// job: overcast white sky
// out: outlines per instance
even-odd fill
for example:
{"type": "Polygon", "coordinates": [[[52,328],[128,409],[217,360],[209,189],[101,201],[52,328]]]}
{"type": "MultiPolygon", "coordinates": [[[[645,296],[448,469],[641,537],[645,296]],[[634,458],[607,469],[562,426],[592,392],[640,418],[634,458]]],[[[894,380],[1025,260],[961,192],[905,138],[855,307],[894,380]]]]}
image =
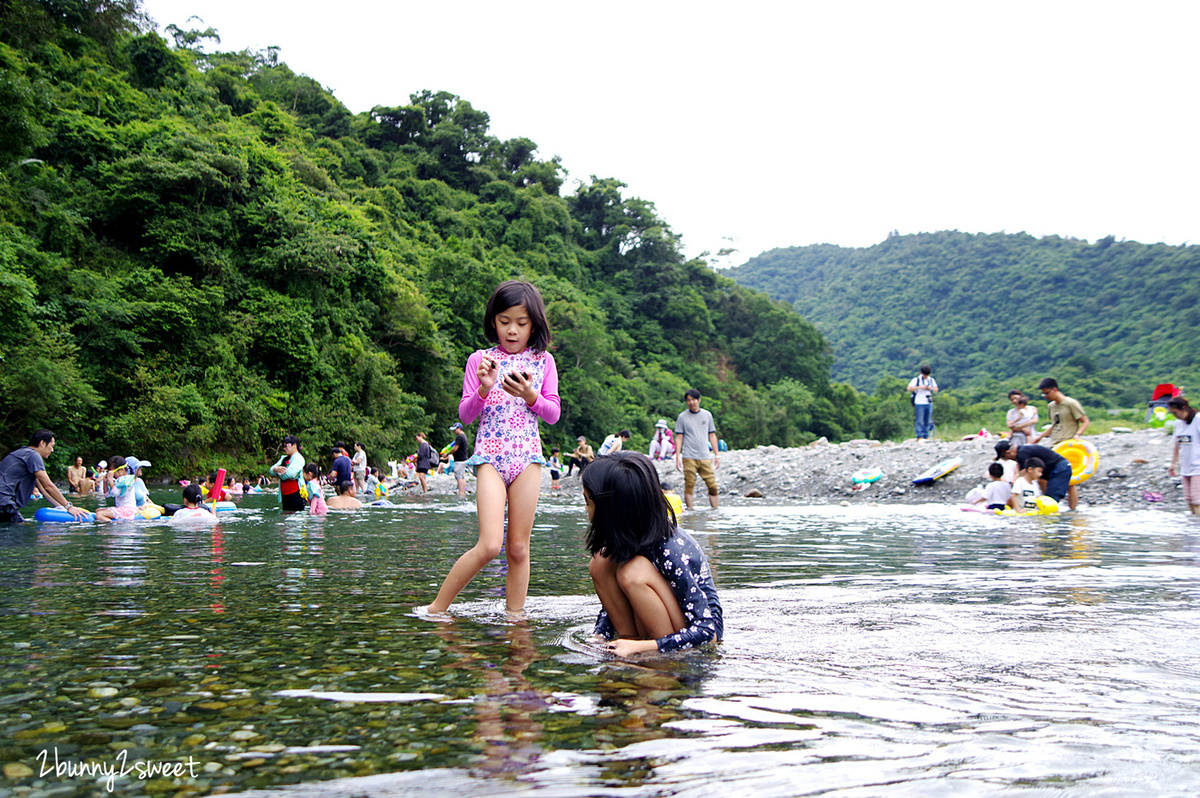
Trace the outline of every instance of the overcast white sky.
{"type": "Polygon", "coordinates": [[[354,112],[405,103],[411,93],[425,89],[451,91],[490,115],[493,135],[532,138],[544,159],[559,154],[570,175],[564,193],[589,176],[616,177],[629,185],[627,193],[653,202],[692,256],[731,245],[740,251],[724,264],[735,265],[769,248],[820,243],[869,247],[891,231],[1025,232],[1096,239],[1109,234],[1143,242],[1200,243],[1200,157],[1197,145],[1200,3],[1188,0],[1134,2],[865,0],[569,2],[375,1],[144,0],[143,7],[160,26],[215,27],[224,51],[280,46],[282,61],[326,86],[354,112]]]}

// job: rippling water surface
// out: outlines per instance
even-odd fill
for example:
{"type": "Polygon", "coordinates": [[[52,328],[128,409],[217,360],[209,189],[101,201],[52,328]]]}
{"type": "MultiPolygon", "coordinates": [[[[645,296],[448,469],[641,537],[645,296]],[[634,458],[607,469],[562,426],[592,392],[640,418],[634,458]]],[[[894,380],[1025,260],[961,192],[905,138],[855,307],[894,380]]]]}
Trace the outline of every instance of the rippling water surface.
{"type": "Polygon", "coordinates": [[[515,621],[504,614],[502,558],[469,585],[450,622],[432,622],[411,612],[430,600],[450,564],[475,538],[474,505],[440,497],[321,518],[280,516],[271,498],[249,497],[215,529],[190,530],[155,524],[35,525],[0,530],[0,795],[183,795],[242,790],[311,795],[783,796],[808,795],[1198,795],[1200,783],[1200,525],[1180,513],[1094,510],[1053,518],[1005,519],[940,507],[862,508],[743,505],[693,513],[683,520],[710,556],[725,610],[726,640],[715,649],[630,662],[607,660],[583,644],[598,606],[587,578],[582,507],[543,500],[534,534],[529,617],[515,621]],[[186,762],[179,778],[133,768],[186,762]]]}

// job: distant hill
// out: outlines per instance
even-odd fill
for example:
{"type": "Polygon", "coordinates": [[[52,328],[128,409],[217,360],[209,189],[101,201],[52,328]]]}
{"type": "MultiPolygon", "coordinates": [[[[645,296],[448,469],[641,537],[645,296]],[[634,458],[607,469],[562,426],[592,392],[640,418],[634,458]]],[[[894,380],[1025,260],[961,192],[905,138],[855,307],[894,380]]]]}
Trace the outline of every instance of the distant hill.
{"type": "Polygon", "coordinates": [[[1080,375],[1104,371],[1138,387],[1157,381],[1197,381],[1197,330],[1200,326],[1200,247],[1143,244],[1104,238],[1094,243],[1055,236],[1039,238],[1024,234],[973,234],[947,231],[915,235],[895,235],[872,247],[855,248],[821,245],[770,250],[725,273],[736,281],[791,303],[827,337],[834,351],[833,377],[872,391],[884,374],[911,375],[921,363],[930,363],[951,385],[1002,381],[1019,375],[1052,374],[1068,365],[1080,375]]]}
{"type": "Polygon", "coordinates": [[[295,74],[275,50],[206,53],[217,32],[167,27],[174,45],[145,29],[137,0],[70,2],[3,0],[0,4],[0,391],[0,452],[21,445],[42,426],[59,434],[52,474],[77,454],[94,459],[132,450],[154,462],[157,475],[203,473],[225,465],[232,473],[257,474],[275,459],[283,434],[298,434],[310,459],[328,452],[333,441],[362,441],[376,465],[412,452],[418,430],[446,443],[458,410],[465,364],[472,351],[489,345],[482,324],[486,301],[499,282],[516,277],[536,284],[545,298],[563,413],[542,439],[570,450],[579,434],[596,442],[624,427],[634,431],[630,447],[645,447],[657,417],[675,418],[687,388],[699,388],[731,447],[855,436],[864,411],[862,395],[829,379],[830,352],[817,330],[786,304],[736,284],[683,252],[679,240],[649,200],[626,195],[622,181],[602,175],[564,194],[565,170],[527,138],[499,139],[490,132],[488,114],[448,91],[421,91],[401,102],[354,115],[314,78],[295,74]]]}

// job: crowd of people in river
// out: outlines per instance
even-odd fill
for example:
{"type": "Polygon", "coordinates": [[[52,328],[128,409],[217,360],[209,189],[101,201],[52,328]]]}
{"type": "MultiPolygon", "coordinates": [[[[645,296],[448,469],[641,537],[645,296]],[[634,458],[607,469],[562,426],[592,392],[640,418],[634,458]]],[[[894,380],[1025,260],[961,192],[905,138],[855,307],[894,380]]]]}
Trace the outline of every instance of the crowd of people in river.
{"type": "MultiPolygon", "coordinates": [[[[412,478],[426,492],[428,473],[445,460],[465,495],[465,469],[474,471],[479,541],[454,562],[425,613],[443,614],[465,586],[503,549],[507,560],[505,602],[510,613],[523,610],[530,577],[529,544],[540,491],[542,466],[549,466],[555,483],[562,465],[556,449],[546,460],[537,423],[556,424],[561,414],[556,364],[548,348],[551,336],[540,292],[528,282],[506,281],[495,290],[485,309],[483,334],[493,346],[473,353],[466,364],[454,442],[439,454],[419,432],[416,452],[407,464],[392,463],[392,479],[412,478]],[[473,453],[469,449],[462,426],[479,421],[473,453]]],[[[589,571],[602,606],[594,638],[618,655],[692,647],[720,639],[723,627],[721,607],[705,554],[693,538],[676,524],[676,515],[649,456],[622,450],[632,433],[624,430],[607,437],[596,454],[582,437],[567,470],[579,469],[589,521],[587,549],[591,556],[589,571]]],[[[363,503],[354,495],[386,483],[368,472],[365,449],[358,443],[352,458],[343,443],[334,444],[329,472],[304,459],[299,438],[290,434],[282,439],[282,454],[269,471],[278,482],[279,504],[284,512],[358,509],[363,503]],[[336,494],[326,499],[322,482],[333,483],[336,494]]],[[[74,520],[84,519],[88,512],[73,506],[46,475],[44,461],[54,451],[55,434],[42,429],[28,446],[6,457],[0,467],[0,522],[17,522],[36,485],[74,520]]],[[[692,390],[671,436],[660,435],[655,453],[665,458],[669,441],[684,477],[688,506],[697,476],[705,481],[713,508],[717,506],[717,487],[712,471],[720,463],[712,413],[699,410],[700,393],[692,390]]],[[[133,518],[151,503],[141,471],[152,464],[135,457],[113,457],[89,474],[79,457],[68,476],[75,492],[100,492],[114,501],[95,512],[97,522],[133,518]]],[[[215,519],[219,503],[228,499],[222,471],[183,487],[182,503],[173,514],[193,522],[215,519]]],[[[265,487],[261,484],[235,483],[245,492],[265,487]]]]}
{"type": "MultiPolygon", "coordinates": [[[[450,428],[454,441],[438,453],[420,432],[415,439],[417,451],[404,463],[392,462],[389,475],[369,467],[364,444],[333,444],[328,471],[305,459],[298,436],[283,437],[281,457],[253,483],[248,477],[225,486],[223,470],[183,486],[182,504],[169,509],[178,518],[212,520],[222,501],[277,485],[280,507],[285,512],[363,508],[362,494],[381,497],[397,486],[428,491],[427,474],[442,467],[456,478],[459,497],[466,494],[466,471],[474,473],[479,541],[454,562],[424,613],[443,614],[467,584],[503,550],[507,559],[505,601],[510,613],[524,609],[530,577],[530,540],[542,483],[542,467],[549,469],[552,490],[559,485],[564,461],[568,478],[578,471],[588,516],[589,573],[602,606],[595,628],[595,640],[619,655],[691,647],[720,639],[723,627],[721,607],[705,554],[690,535],[676,525],[677,516],[652,460],[672,458],[684,477],[684,503],[692,509],[697,480],[705,483],[711,508],[719,505],[716,471],[722,449],[712,412],[701,408],[701,392],[690,389],[673,427],[664,419],[657,420],[648,456],[623,449],[632,436],[628,428],[607,436],[596,452],[582,435],[566,461],[555,446],[545,458],[538,424],[555,424],[561,415],[557,368],[548,347],[551,336],[541,295],[529,282],[507,281],[497,288],[485,308],[483,333],[492,346],[472,353],[465,366],[458,422],[450,428]],[[479,421],[473,452],[462,426],[479,421]]],[[[989,468],[990,483],[976,498],[990,508],[1029,507],[1042,494],[1077,507],[1070,462],[1050,447],[1084,434],[1090,422],[1079,403],[1064,395],[1052,378],[1038,386],[1049,405],[1050,427],[1038,433],[1038,414],[1022,391],[1010,391],[1009,438],[995,444],[996,460],[989,468]]],[[[55,434],[40,429],[26,446],[0,461],[0,523],[21,521],[20,510],[37,490],[77,521],[88,513],[72,505],[47,476],[44,461],[55,450],[55,434]]],[[[72,493],[99,493],[114,500],[93,515],[101,522],[136,518],[150,502],[142,471],[152,464],[135,457],[113,457],[89,471],[79,457],[67,471],[72,493]]],[[[1200,473],[1196,413],[1180,395],[1167,404],[1176,419],[1171,474],[1178,468],[1191,512],[1200,513],[1200,473]]],[[[932,398],[939,390],[928,365],[907,385],[913,400],[917,441],[928,440],[933,433],[932,398]]]]}

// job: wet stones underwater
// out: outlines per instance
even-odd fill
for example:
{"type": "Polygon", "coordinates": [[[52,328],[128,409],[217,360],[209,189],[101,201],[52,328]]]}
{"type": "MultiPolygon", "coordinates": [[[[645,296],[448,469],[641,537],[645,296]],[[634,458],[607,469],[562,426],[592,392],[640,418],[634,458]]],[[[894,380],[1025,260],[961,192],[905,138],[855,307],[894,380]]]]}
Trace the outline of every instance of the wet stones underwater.
{"type": "Polygon", "coordinates": [[[512,621],[503,613],[503,557],[479,575],[447,624],[412,615],[434,589],[441,570],[474,536],[474,508],[449,497],[426,497],[376,511],[283,518],[268,498],[249,498],[213,531],[187,531],[160,525],[30,525],[4,533],[0,556],[0,762],[4,763],[3,795],[108,795],[106,771],[70,776],[54,761],[130,770],[114,781],[120,793],[187,795],[293,787],[307,794],[423,789],[426,794],[501,793],[533,785],[547,794],[618,789],[629,795],[687,794],[722,785],[786,794],[800,778],[816,793],[872,785],[877,794],[910,794],[920,787],[1075,786],[1082,792],[1154,777],[1165,795],[1194,792],[1200,781],[1193,764],[1200,732],[1197,557],[1200,529],[1183,517],[1101,509],[1050,520],[988,518],[947,508],[860,508],[739,505],[687,515],[683,523],[707,550],[726,608],[726,640],[716,649],[622,664],[598,655],[583,644],[598,608],[585,569],[582,508],[570,501],[544,500],[533,537],[533,573],[527,619],[512,621]],[[164,775],[154,763],[190,763],[194,773],[164,775]]]}

